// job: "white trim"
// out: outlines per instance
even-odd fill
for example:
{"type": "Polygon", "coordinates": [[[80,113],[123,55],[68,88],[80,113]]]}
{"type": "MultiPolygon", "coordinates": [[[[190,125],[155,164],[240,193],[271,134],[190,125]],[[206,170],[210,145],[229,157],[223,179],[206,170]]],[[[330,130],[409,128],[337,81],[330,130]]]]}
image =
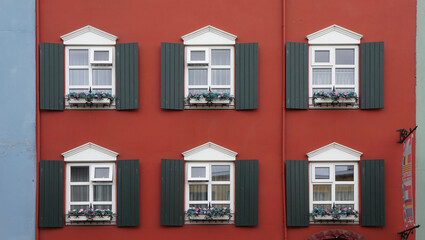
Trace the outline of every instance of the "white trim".
{"type": "Polygon", "coordinates": [[[310,44],[360,44],[360,39],[364,36],[360,34],[339,26],[334,24],[328,27],[313,33],[307,36],[308,42],[310,44]]]}
{"type": "Polygon", "coordinates": [[[60,36],[65,45],[115,45],[118,37],[89,25],[84,27],[67,34],[60,36]]]}
{"type": "Polygon", "coordinates": [[[192,181],[208,181],[210,177],[209,174],[210,173],[209,168],[209,164],[205,163],[190,163],[192,164],[188,164],[187,169],[188,174],[187,179],[189,182],[192,181]],[[205,168],[205,177],[192,177],[192,167],[205,168]]]}
{"type": "Polygon", "coordinates": [[[205,205],[212,204],[210,205],[217,204],[229,204],[231,211],[234,212],[234,197],[235,185],[234,187],[235,181],[234,182],[235,175],[234,162],[211,162],[207,163],[203,162],[202,163],[196,162],[186,163],[185,192],[185,211],[189,210],[189,204],[207,204],[205,205]],[[203,201],[189,201],[189,185],[207,185],[208,193],[207,200],[203,201]],[[202,165],[207,165],[207,173],[208,179],[204,182],[193,182],[189,181],[189,169],[194,166],[199,166],[202,165]],[[224,166],[222,165],[230,166],[230,181],[212,181],[212,177],[211,170],[214,165],[224,166]],[[218,200],[212,201],[212,185],[219,185],[221,184],[230,185],[229,192],[230,190],[230,200],[225,201],[223,200],[218,200]]]}
{"type": "Polygon", "coordinates": [[[219,29],[209,25],[203,28],[202,28],[190,33],[183,36],[180,38],[184,41],[184,45],[234,45],[237,38],[238,37],[234,35],[219,29]]]}
{"type": "Polygon", "coordinates": [[[90,168],[90,180],[96,182],[111,182],[113,178],[114,166],[115,165],[110,163],[108,164],[100,164],[92,165],[90,168]],[[96,168],[108,168],[108,178],[96,178],[95,175],[96,168]]]}
{"type": "MultiPolygon", "coordinates": [[[[112,178],[111,182],[95,182],[91,180],[91,175],[93,171],[91,169],[97,166],[102,166],[102,164],[96,163],[66,163],[66,213],[71,210],[70,206],[73,205],[91,205],[89,204],[96,205],[111,205],[111,211],[116,214],[116,189],[115,174],[112,174],[112,178]],[[112,185],[112,196],[111,201],[101,201],[94,202],[93,195],[94,190],[93,189],[93,185],[112,185]],[[71,186],[75,186],[78,185],[89,185],[89,201],[83,202],[71,202],[71,186]],[[71,183],[71,168],[76,166],[89,166],[89,182],[75,182],[71,183]]],[[[114,164],[109,164],[112,165],[114,164]]]]}
{"type": "Polygon", "coordinates": [[[64,158],[65,162],[107,162],[116,161],[119,154],[115,152],[90,142],[87,143],[80,146],[63,153],[61,154],[64,158]]]}
{"type": "Polygon", "coordinates": [[[335,142],[332,143],[325,146],[315,150],[308,153],[307,152],[308,160],[311,161],[328,161],[326,162],[333,161],[360,161],[360,157],[363,153],[345,146],[335,142]]]}
{"type": "Polygon", "coordinates": [[[204,144],[189,150],[182,153],[183,156],[185,161],[235,161],[236,159],[236,155],[239,154],[235,152],[218,145],[211,142],[208,142],[204,144]]]}
{"type": "Polygon", "coordinates": [[[354,204],[354,209],[359,210],[359,189],[358,162],[321,162],[319,163],[310,163],[309,168],[309,176],[310,181],[309,188],[309,204],[310,212],[312,212],[314,208],[313,205],[316,204],[328,204],[332,206],[333,203],[338,204],[354,204]],[[354,184],[354,201],[336,201],[335,197],[336,195],[335,186],[342,184],[354,184]],[[354,165],[354,177],[353,181],[335,181],[335,166],[339,165],[354,165]],[[331,185],[331,201],[313,201],[313,185],[331,185]],[[331,176],[329,180],[322,180],[324,179],[316,180],[315,177],[315,171],[313,171],[317,167],[330,167],[330,176],[331,176]]]}

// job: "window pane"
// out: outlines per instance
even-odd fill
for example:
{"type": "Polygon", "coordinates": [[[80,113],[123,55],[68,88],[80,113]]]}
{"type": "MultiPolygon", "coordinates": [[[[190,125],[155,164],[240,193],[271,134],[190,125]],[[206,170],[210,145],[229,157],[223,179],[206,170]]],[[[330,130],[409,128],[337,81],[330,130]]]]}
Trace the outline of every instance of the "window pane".
{"type": "Polygon", "coordinates": [[[189,207],[202,208],[208,208],[208,204],[189,204],[189,207]]]}
{"type": "Polygon", "coordinates": [[[313,85],[327,85],[332,83],[331,77],[332,73],[332,69],[322,68],[315,68],[317,69],[313,69],[313,85]]]}
{"type": "Polygon", "coordinates": [[[213,165],[212,168],[212,181],[230,181],[230,166],[226,165],[221,165],[223,166],[217,165],[213,165]]]}
{"type": "Polygon", "coordinates": [[[330,88],[313,88],[313,93],[320,92],[321,91],[325,92],[329,92],[333,90],[330,88]]]}
{"type": "Polygon", "coordinates": [[[89,71],[86,69],[70,69],[69,76],[69,84],[72,85],[88,85],[89,83],[89,71]]]}
{"type": "Polygon", "coordinates": [[[112,85],[112,69],[94,69],[93,72],[93,85],[112,85]]]}
{"type": "Polygon", "coordinates": [[[327,209],[331,209],[332,207],[332,205],[330,204],[313,204],[313,208],[327,209]]]}
{"type": "Polygon", "coordinates": [[[97,61],[108,61],[109,59],[109,51],[94,51],[94,60],[97,61]]]}
{"type": "Polygon", "coordinates": [[[212,65],[230,65],[230,50],[228,49],[224,49],[218,50],[220,49],[214,49],[216,50],[211,50],[212,65]]]}
{"type": "Polygon", "coordinates": [[[112,185],[94,185],[93,188],[93,197],[94,201],[112,201],[112,185]]]}
{"type": "Polygon", "coordinates": [[[71,186],[71,200],[72,202],[85,201],[89,201],[89,186],[87,185],[84,185],[80,186],[71,186]]]}
{"type": "Polygon", "coordinates": [[[97,93],[102,92],[112,94],[112,89],[92,89],[93,94],[94,93],[97,93]]]}
{"type": "Polygon", "coordinates": [[[205,178],[206,176],[206,167],[191,167],[191,177],[194,178],[205,178]]]}
{"type": "Polygon", "coordinates": [[[89,205],[70,205],[70,209],[73,210],[81,210],[79,209],[87,210],[89,207],[89,205]]]}
{"type": "Polygon", "coordinates": [[[212,85],[230,85],[230,69],[212,69],[212,85]]]}
{"type": "Polygon", "coordinates": [[[338,209],[349,208],[354,209],[354,204],[335,204],[336,209],[338,209]]]}
{"type": "Polygon", "coordinates": [[[207,93],[208,91],[208,89],[204,88],[200,89],[189,89],[189,94],[196,93],[194,94],[199,93],[207,93]]]}
{"type": "Polygon", "coordinates": [[[112,209],[112,205],[93,205],[94,210],[95,209],[98,209],[103,210],[112,209]]]}
{"type": "Polygon", "coordinates": [[[226,208],[230,208],[230,204],[212,204],[212,207],[215,208],[216,208],[220,209],[226,207],[226,208]]]}
{"type": "Polygon", "coordinates": [[[215,93],[225,93],[230,94],[230,88],[211,88],[211,91],[215,93]]]}
{"type": "Polygon", "coordinates": [[[330,201],[331,199],[331,185],[313,185],[313,201],[330,201]]]}
{"type": "Polygon", "coordinates": [[[338,181],[354,181],[354,166],[352,165],[338,165],[336,166],[335,167],[335,180],[338,181]]]}
{"type": "Polygon", "coordinates": [[[353,85],[354,83],[354,69],[352,68],[338,68],[335,73],[336,75],[336,84],[349,85],[353,85]]]}
{"type": "Polygon", "coordinates": [[[336,49],[336,64],[342,64],[353,65],[354,63],[354,49],[336,49]]]}
{"type": "Polygon", "coordinates": [[[95,170],[95,178],[109,178],[109,168],[107,167],[96,167],[95,170]]]}
{"type": "Polygon", "coordinates": [[[337,93],[338,91],[341,92],[353,92],[356,90],[353,88],[336,88],[337,93]]]}
{"type": "Polygon", "coordinates": [[[190,51],[190,57],[191,61],[205,61],[205,51],[201,50],[199,51],[190,51]]]}
{"type": "Polygon", "coordinates": [[[190,185],[189,188],[189,200],[193,201],[197,201],[208,200],[208,185],[190,185]]]}
{"type": "Polygon", "coordinates": [[[214,200],[223,201],[230,200],[230,185],[212,185],[212,200],[214,200]]]}
{"type": "Polygon", "coordinates": [[[71,182],[88,182],[89,180],[89,168],[88,166],[86,167],[71,167],[71,182]]]}
{"type": "Polygon", "coordinates": [[[354,185],[352,184],[338,184],[336,185],[335,186],[335,193],[336,201],[354,201],[354,185]]]}
{"type": "Polygon", "coordinates": [[[87,49],[85,50],[69,50],[69,65],[72,66],[87,66],[88,64],[88,51],[87,49]]]}
{"type": "Polygon", "coordinates": [[[321,62],[326,63],[330,62],[330,55],[329,50],[319,50],[315,51],[315,62],[319,63],[319,62],[321,63],[323,63],[321,62]]]}
{"type": "Polygon", "coordinates": [[[208,83],[208,70],[206,69],[189,69],[189,85],[207,85],[208,83]]]}
{"type": "Polygon", "coordinates": [[[330,170],[329,167],[316,167],[315,170],[315,178],[318,179],[329,179],[330,174],[330,170]]]}

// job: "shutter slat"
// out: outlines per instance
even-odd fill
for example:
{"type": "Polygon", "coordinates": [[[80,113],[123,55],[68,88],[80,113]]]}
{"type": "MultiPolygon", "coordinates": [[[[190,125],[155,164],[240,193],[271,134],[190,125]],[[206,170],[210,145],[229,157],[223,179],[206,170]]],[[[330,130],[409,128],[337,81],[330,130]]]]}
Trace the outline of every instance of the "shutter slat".
{"type": "Polygon", "coordinates": [[[308,109],[308,44],[306,43],[287,42],[286,45],[286,108],[291,109],[308,109]]]}
{"type": "Polygon", "coordinates": [[[258,160],[236,160],[236,194],[235,205],[236,209],[235,214],[235,222],[236,226],[258,226],[258,186],[259,170],[258,166],[259,164],[258,160]]]}
{"type": "Polygon", "coordinates": [[[384,183],[385,179],[385,175],[384,160],[362,160],[361,163],[361,220],[362,226],[385,226],[385,185],[384,183]]]}
{"type": "Polygon", "coordinates": [[[39,227],[63,227],[63,161],[52,161],[40,160],[39,193],[39,227]]]}
{"type": "Polygon", "coordinates": [[[286,160],[286,194],[287,226],[309,226],[309,205],[308,188],[309,190],[308,181],[308,162],[299,160],[286,160]]]}
{"type": "Polygon", "coordinates": [[[40,43],[40,110],[63,110],[64,98],[64,90],[63,67],[64,69],[63,60],[63,44],[47,43],[40,43]]]}
{"type": "Polygon", "coordinates": [[[138,100],[139,98],[138,93],[139,89],[138,78],[138,65],[138,43],[126,43],[122,44],[117,44],[116,47],[116,98],[117,110],[129,110],[138,109],[138,100]]]}
{"type": "Polygon", "coordinates": [[[120,227],[139,226],[139,207],[140,203],[139,196],[139,160],[118,160],[117,163],[117,186],[117,225],[120,227]]]}
{"type": "Polygon", "coordinates": [[[370,43],[361,43],[361,71],[360,75],[361,89],[360,97],[361,101],[361,109],[375,109],[384,108],[384,42],[372,42],[370,43]]]}
{"type": "Polygon", "coordinates": [[[235,65],[236,69],[235,74],[235,95],[236,109],[241,110],[258,109],[258,43],[244,43],[242,44],[236,44],[236,61],[235,65]]]}
{"type": "Polygon", "coordinates": [[[183,202],[184,170],[184,162],[181,160],[161,159],[161,219],[160,224],[163,226],[183,226],[183,213],[184,215],[183,202]]]}
{"type": "Polygon", "coordinates": [[[184,63],[183,46],[182,44],[168,43],[161,43],[161,109],[179,110],[183,110],[184,103],[183,74],[184,63]]]}

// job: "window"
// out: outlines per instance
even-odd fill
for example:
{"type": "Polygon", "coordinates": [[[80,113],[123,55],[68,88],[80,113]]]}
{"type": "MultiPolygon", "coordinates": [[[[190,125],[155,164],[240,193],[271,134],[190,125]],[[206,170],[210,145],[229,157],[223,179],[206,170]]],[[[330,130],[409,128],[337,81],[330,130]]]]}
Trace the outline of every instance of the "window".
{"type": "Polygon", "coordinates": [[[186,48],[185,75],[185,96],[194,93],[206,93],[210,91],[216,93],[226,93],[234,96],[234,47],[199,47],[191,46],[186,48]]]}
{"type": "Polygon", "coordinates": [[[199,163],[195,162],[186,163],[187,174],[186,179],[186,212],[190,207],[201,208],[227,208],[234,209],[234,164],[226,162],[199,163]]]}
{"type": "Polygon", "coordinates": [[[67,205],[66,207],[67,211],[75,209],[87,209],[91,208],[96,209],[109,209],[115,212],[115,188],[114,163],[68,163],[66,167],[66,185],[67,205]]]}
{"type": "Polygon", "coordinates": [[[358,210],[358,163],[342,162],[337,163],[333,162],[331,163],[310,163],[310,212],[312,212],[314,208],[328,209],[337,208],[335,209],[349,208],[358,210]]]}
{"type": "Polygon", "coordinates": [[[309,68],[310,90],[309,94],[312,98],[314,94],[320,91],[326,92],[330,92],[334,91],[339,92],[353,92],[358,93],[359,65],[359,60],[358,45],[345,46],[324,46],[310,45],[310,70],[309,68]]]}
{"type": "Polygon", "coordinates": [[[91,91],[92,93],[105,92],[114,95],[115,93],[115,80],[114,47],[84,46],[67,46],[65,52],[65,58],[66,68],[65,72],[66,80],[66,94],[74,92],[78,93],[81,92],[87,92],[91,91]]]}

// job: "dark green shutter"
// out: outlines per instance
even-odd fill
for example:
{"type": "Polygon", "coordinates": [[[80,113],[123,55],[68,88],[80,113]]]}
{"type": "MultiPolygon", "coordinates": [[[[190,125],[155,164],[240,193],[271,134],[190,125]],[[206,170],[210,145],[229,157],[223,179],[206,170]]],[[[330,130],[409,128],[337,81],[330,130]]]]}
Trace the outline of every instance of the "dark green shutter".
{"type": "Polygon", "coordinates": [[[361,209],[360,213],[362,226],[385,226],[385,177],[384,160],[361,160],[361,209]]]}
{"type": "Polygon", "coordinates": [[[236,109],[241,110],[258,109],[258,43],[244,43],[242,44],[236,44],[236,55],[235,90],[235,95],[236,109]]]}
{"type": "Polygon", "coordinates": [[[184,67],[184,61],[183,46],[182,44],[168,43],[161,43],[161,108],[164,109],[179,110],[183,110],[184,97],[183,95],[184,91],[183,87],[184,87],[183,75],[184,67]]]}
{"type": "Polygon", "coordinates": [[[309,196],[308,191],[309,187],[308,182],[308,161],[298,160],[286,160],[286,204],[287,226],[309,226],[309,196]]]}
{"type": "Polygon", "coordinates": [[[40,43],[40,110],[63,110],[64,100],[64,90],[63,67],[64,69],[63,60],[63,44],[45,43],[40,43]]]}
{"type": "Polygon", "coordinates": [[[235,216],[235,222],[236,226],[258,226],[258,196],[259,174],[259,164],[258,160],[236,160],[236,199],[235,203],[236,207],[235,216]]]}
{"type": "Polygon", "coordinates": [[[361,109],[375,109],[384,108],[384,42],[374,42],[370,43],[361,43],[361,68],[360,81],[361,85],[360,89],[361,91],[360,95],[361,109]]]}
{"type": "Polygon", "coordinates": [[[117,110],[129,110],[138,109],[138,103],[139,95],[138,97],[139,86],[138,82],[139,78],[139,74],[138,53],[138,43],[126,43],[122,44],[117,44],[116,47],[116,98],[117,110]]]}
{"type": "Polygon", "coordinates": [[[161,217],[160,224],[164,226],[183,226],[184,205],[183,201],[184,185],[184,162],[181,160],[161,159],[161,217]]]}
{"type": "Polygon", "coordinates": [[[287,42],[286,45],[286,98],[286,108],[291,109],[308,109],[308,44],[306,43],[287,42]]]}
{"type": "Polygon", "coordinates": [[[119,227],[130,226],[139,226],[139,207],[140,203],[139,198],[139,160],[118,160],[117,163],[117,207],[118,205],[117,214],[117,224],[119,227]]]}
{"type": "Polygon", "coordinates": [[[63,161],[53,161],[41,160],[39,169],[40,173],[39,180],[39,227],[63,227],[63,217],[64,213],[63,204],[63,161]]]}

